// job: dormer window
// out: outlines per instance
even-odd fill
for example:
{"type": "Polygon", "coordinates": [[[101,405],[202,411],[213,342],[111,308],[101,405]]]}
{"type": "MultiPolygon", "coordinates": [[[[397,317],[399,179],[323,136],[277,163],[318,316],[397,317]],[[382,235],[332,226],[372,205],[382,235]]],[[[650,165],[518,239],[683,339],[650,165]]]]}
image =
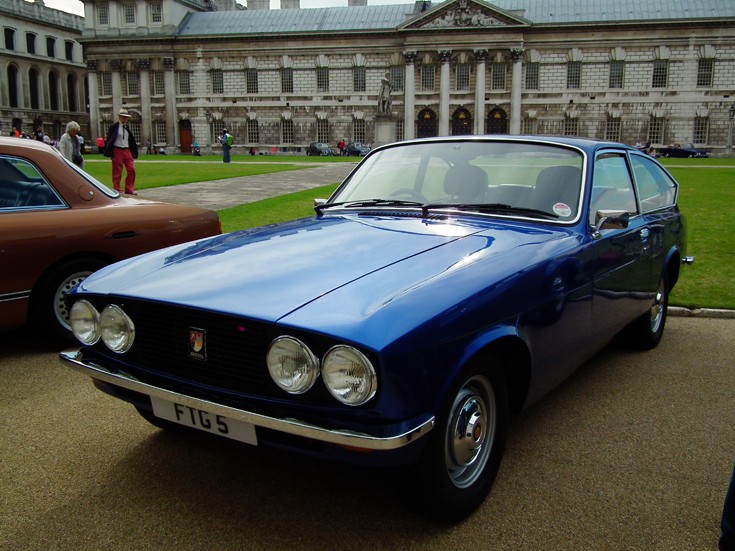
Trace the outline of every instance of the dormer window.
{"type": "Polygon", "coordinates": [[[162,6],[160,2],[152,2],[149,6],[151,23],[158,23],[158,24],[162,23],[162,6]]]}

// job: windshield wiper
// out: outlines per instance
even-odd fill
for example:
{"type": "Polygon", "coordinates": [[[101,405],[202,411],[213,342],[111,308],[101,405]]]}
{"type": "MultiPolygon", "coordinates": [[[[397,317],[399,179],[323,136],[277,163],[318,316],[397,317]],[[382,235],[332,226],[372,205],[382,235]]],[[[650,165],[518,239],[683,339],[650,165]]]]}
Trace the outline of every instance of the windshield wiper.
{"type": "Polygon", "coordinates": [[[507,212],[527,214],[533,214],[554,219],[560,218],[557,214],[537,209],[522,207],[518,207],[502,203],[432,203],[421,206],[426,212],[430,209],[451,208],[463,211],[468,210],[473,211],[498,213],[507,212]]]}
{"type": "Polygon", "coordinates": [[[324,209],[340,206],[348,208],[353,208],[383,206],[389,207],[398,206],[421,207],[425,204],[421,202],[392,199],[368,199],[364,200],[340,202],[336,203],[326,203],[318,205],[314,207],[317,213],[321,214],[324,209]]]}

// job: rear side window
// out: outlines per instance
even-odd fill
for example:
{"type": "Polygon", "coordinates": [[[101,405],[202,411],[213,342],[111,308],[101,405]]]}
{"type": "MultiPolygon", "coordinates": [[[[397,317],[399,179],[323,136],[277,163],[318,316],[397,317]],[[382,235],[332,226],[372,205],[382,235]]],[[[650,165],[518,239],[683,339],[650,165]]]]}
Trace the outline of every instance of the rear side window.
{"type": "Polygon", "coordinates": [[[17,158],[0,158],[0,211],[23,209],[27,210],[63,206],[63,202],[56,192],[47,182],[35,166],[28,162],[17,158]]]}
{"type": "Polygon", "coordinates": [[[641,208],[644,213],[659,209],[674,206],[676,199],[676,183],[657,163],[646,157],[638,155],[631,155],[631,161],[641,202],[641,208]]]}

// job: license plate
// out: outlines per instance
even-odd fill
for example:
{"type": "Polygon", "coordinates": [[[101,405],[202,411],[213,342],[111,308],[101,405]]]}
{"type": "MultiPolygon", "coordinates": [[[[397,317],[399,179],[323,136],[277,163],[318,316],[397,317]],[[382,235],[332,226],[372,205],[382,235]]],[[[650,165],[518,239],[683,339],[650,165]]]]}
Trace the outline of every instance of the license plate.
{"type": "Polygon", "coordinates": [[[228,418],[224,416],[211,413],[206,411],[181,404],[151,397],[151,402],[154,415],[160,418],[179,424],[253,445],[258,444],[254,425],[245,422],[228,418]]]}

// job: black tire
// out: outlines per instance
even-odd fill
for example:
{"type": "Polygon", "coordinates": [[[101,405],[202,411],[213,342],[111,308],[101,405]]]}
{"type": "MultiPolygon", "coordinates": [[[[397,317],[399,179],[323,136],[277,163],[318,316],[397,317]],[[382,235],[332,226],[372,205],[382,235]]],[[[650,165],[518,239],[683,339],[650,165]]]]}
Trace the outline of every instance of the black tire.
{"type": "Polygon", "coordinates": [[[64,262],[51,270],[42,279],[34,292],[33,299],[32,313],[34,324],[45,335],[56,342],[67,342],[74,339],[68,322],[69,313],[64,300],[65,295],[75,286],[90,275],[108,264],[100,259],[88,258],[81,258],[64,262]]]}
{"type": "Polygon", "coordinates": [[[466,372],[450,394],[437,420],[437,424],[428,437],[429,441],[418,464],[410,468],[408,479],[410,485],[408,494],[409,505],[420,514],[434,519],[453,522],[463,519],[481,505],[490,490],[499,470],[506,443],[509,414],[507,387],[501,370],[488,370],[476,365],[466,372]]]}
{"type": "Polygon", "coordinates": [[[663,335],[667,318],[669,286],[668,285],[668,279],[664,273],[661,278],[655,295],[653,301],[649,310],[631,323],[624,331],[626,342],[636,349],[641,350],[649,350],[655,348],[659,343],[663,335]]]}

